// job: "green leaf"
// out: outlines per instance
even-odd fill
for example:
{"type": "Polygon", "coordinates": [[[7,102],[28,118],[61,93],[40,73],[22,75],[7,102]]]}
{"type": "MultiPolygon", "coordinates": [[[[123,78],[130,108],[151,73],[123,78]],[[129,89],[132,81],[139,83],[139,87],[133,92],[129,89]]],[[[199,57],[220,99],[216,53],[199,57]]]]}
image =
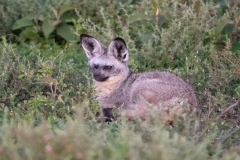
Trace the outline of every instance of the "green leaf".
{"type": "Polygon", "coordinates": [[[60,8],[59,15],[57,16],[61,17],[62,14],[69,10],[72,10],[76,8],[71,4],[67,4],[65,5],[64,5],[60,8]]]}
{"type": "Polygon", "coordinates": [[[36,18],[37,16],[37,14],[30,14],[26,16],[22,19],[27,19],[32,20],[36,18]]]}
{"type": "Polygon", "coordinates": [[[240,42],[237,42],[233,43],[231,50],[233,52],[240,52],[240,42]]]}
{"type": "Polygon", "coordinates": [[[146,43],[152,38],[152,34],[154,33],[151,32],[147,32],[149,33],[142,33],[140,39],[141,37],[142,42],[146,43]]]}
{"type": "Polygon", "coordinates": [[[224,27],[228,24],[233,24],[233,21],[229,19],[224,19],[220,20],[214,30],[215,30],[215,35],[218,35],[222,33],[220,32],[222,32],[224,27]]]}
{"type": "Polygon", "coordinates": [[[53,12],[57,20],[58,18],[59,20],[58,12],[57,11],[54,7],[50,6],[50,8],[53,12]]]}
{"type": "Polygon", "coordinates": [[[224,28],[223,29],[223,33],[229,35],[231,35],[233,31],[234,27],[234,25],[230,24],[226,24],[224,28]]]}
{"type": "Polygon", "coordinates": [[[41,73],[45,72],[44,71],[43,69],[40,69],[36,72],[41,73]]]}
{"type": "Polygon", "coordinates": [[[30,39],[32,39],[30,40],[39,38],[38,31],[32,26],[28,27],[27,27],[21,32],[20,36],[22,37],[23,36],[25,38],[30,39]]]}
{"type": "Polygon", "coordinates": [[[47,39],[52,32],[54,31],[55,27],[55,25],[48,20],[47,20],[43,22],[42,26],[42,30],[45,38],[47,39]]]}
{"type": "Polygon", "coordinates": [[[160,15],[158,19],[158,25],[161,26],[165,23],[166,23],[167,20],[166,19],[163,15],[160,15]]]}
{"type": "Polygon", "coordinates": [[[35,20],[36,19],[42,21],[44,20],[44,16],[40,14],[30,14],[22,18],[23,19],[35,20]]]}
{"type": "Polygon", "coordinates": [[[7,44],[7,40],[5,36],[3,36],[1,37],[2,43],[5,47],[7,44]]]}
{"type": "Polygon", "coordinates": [[[18,77],[18,79],[23,79],[21,78],[25,77],[25,74],[20,74],[18,77]]]}
{"type": "Polygon", "coordinates": [[[53,72],[53,70],[49,69],[47,71],[48,74],[52,74],[53,72]]]}
{"type": "Polygon", "coordinates": [[[38,15],[37,18],[38,20],[43,21],[45,20],[43,19],[45,19],[43,15],[38,15]]]}
{"type": "Polygon", "coordinates": [[[69,41],[73,40],[75,36],[73,32],[73,26],[66,24],[64,24],[60,26],[57,28],[57,34],[59,35],[66,40],[69,41]]]}
{"type": "Polygon", "coordinates": [[[12,30],[14,30],[29,26],[33,26],[34,24],[34,23],[31,19],[23,18],[19,20],[14,23],[12,27],[12,30]]]}
{"type": "Polygon", "coordinates": [[[130,15],[129,19],[129,23],[132,23],[137,21],[146,20],[154,20],[154,16],[150,15],[147,15],[143,13],[138,13],[130,15]]]}
{"type": "Polygon", "coordinates": [[[60,19],[62,22],[66,22],[66,23],[70,22],[74,22],[72,21],[78,19],[78,17],[76,13],[74,12],[67,12],[67,13],[62,15],[60,19]]]}

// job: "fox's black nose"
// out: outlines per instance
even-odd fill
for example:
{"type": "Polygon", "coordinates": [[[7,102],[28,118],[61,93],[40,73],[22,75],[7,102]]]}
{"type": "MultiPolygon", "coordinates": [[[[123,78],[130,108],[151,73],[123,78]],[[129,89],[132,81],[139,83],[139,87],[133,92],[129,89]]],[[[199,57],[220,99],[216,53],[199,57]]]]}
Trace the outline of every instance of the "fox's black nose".
{"type": "Polygon", "coordinates": [[[94,80],[101,82],[107,80],[108,78],[109,77],[98,74],[94,74],[93,76],[94,80]]]}

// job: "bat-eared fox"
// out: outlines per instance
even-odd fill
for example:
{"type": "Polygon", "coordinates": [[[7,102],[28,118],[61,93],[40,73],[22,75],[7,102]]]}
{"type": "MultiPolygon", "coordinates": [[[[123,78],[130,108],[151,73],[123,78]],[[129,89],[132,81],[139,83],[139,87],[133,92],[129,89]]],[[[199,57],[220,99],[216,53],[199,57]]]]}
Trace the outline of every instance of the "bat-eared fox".
{"type": "Polygon", "coordinates": [[[159,113],[160,118],[167,120],[171,120],[172,116],[176,114],[180,114],[186,105],[191,110],[199,108],[196,96],[191,86],[182,79],[172,73],[165,71],[154,71],[139,73],[135,73],[131,72],[128,66],[129,53],[125,41],[119,37],[115,38],[108,46],[104,46],[103,44],[93,37],[85,34],[81,34],[80,39],[82,46],[86,53],[94,84],[96,88],[97,98],[96,98],[100,106],[103,110],[105,117],[109,119],[113,118],[112,110],[115,109],[117,115],[124,114],[128,119],[132,119],[136,117],[145,118],[148,116],[148,110],[154,110],[154,112],[159,113]]]}

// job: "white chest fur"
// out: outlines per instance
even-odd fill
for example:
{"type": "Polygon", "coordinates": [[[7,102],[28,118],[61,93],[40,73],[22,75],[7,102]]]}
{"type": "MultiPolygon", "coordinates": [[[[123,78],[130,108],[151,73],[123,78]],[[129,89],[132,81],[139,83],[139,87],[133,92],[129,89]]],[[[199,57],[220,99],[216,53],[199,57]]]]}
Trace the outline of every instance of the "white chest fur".
{"type": "Polygon", "coordinates": [[[120,85],[122,81],[123,77],[122,75],[118,75],[116,76],[110,77],[110,78],[103,82],[94,81],[96,89],[97,94],[99,99],[107,97],[112,93],[116,91],[116,90],[120,85]]]}

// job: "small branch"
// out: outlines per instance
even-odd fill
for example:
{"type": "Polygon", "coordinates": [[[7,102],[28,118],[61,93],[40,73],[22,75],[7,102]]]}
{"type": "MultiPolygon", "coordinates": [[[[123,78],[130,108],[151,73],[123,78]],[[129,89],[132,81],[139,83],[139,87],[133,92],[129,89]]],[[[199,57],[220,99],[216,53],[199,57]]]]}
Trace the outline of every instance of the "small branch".
{"type": "Polygon", "coordinates": [[[61,55],[60,59],[61,58],[60,60],[58,72],[57,77],[57,81],[59,79],[60,71],[60,69],[62,61],[63,55],[63,51],[67,49],[66,48],[60,52],[58,56],[54,59],[54,61],[61,55]]]}
{"type": "Polygon", "coordinates": [[[49,85],[49,82],[29,82],[32,84],[45,84],[49,85]]]}
{"type": "Polygon", "coordinates": [[[227,112],[231,109],[235,107],[239,104],[239,101],[235,102],[235,103],[231,105],[222,112],[221,113],[221,114],[217,116],[216,120],[218,120],[227,112]]]}

